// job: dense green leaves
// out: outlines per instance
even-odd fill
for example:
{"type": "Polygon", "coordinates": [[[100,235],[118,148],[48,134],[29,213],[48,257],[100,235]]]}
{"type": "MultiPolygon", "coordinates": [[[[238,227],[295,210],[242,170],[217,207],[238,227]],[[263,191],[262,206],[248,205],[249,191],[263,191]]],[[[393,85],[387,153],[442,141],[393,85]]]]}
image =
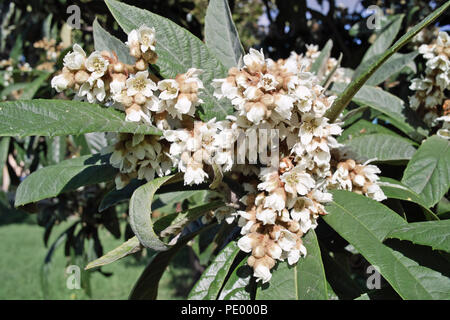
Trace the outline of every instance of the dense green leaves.
{"type": "Polygon", "coordinates": [[[414,191],[421,196],[427,206],[430,207],[439,202],[445,193],[448,192],[450,185],[450,141],[436,136],[432,136],[423,142],[416,153],[408,164],[401,182],[409,187],[414,191]]]}
{"type": "Polygon", "coordinates": [[[227,0],[210,0],[208,6],[205,19],[205,42],[208,47],[217,57],[225,67],[229,68],[238,66],[244,54],[244,50],[239,39],[239,35],[233,22],[230,9],[227,0]]]}
{"type": "Polygon", "coordinates": [[[385,246],[382,242],[393,229],[404,227],[408,225],[400,216],[383,205],[366,197],[346,191],[333,191],[333,202],[327,208],[329,214],[324,217],[325,221],[345,239],[351,244],[373,265],[378,267],[382,276],[386,279],[400,296],[405,299],[450,299],[448,288],[450,284],[450,280],[438,272],[423,266],[405,256],[401,253],[385,246]]]}
{"type": "Polygon", "coordinates": [[[130,56],[129,52],[129,48],[121,41],[115,37],[111,35],[105,30],[102,28],[96,19],[93,24],[93,34],[94,40],[95,50],[100,51],[105,51],[114,52],[117,56],[120,61],[127,64],[135,64],[134,58],[130,56]]]}
{"type": "Polygon", "coordinates": [[[364,56],[362,60],[363,62],[373,57],[381,54],[385,52],[394,41],[400,29],[401,25],[404,15],[398,15],[390,17],[391,21],[385,26],[377,36],[375,41],[367,51],[364,56]]]}
{"type": "Polygon", "coordinates": [[[105,108],[98,105],[85,102],[61,100],[48,100],[39,99],[35,100],[27,100],[3,102],[0,103],[0,117],[2,120],[0,123],[0,136],[25,136],[40,135],[44,136],[75,135],[91,132],[120,132],[150,134],[160,134],[160,131],[155,127],[125,121],[123,113],[112,108],[105,108]]]}
{"type": "Polygon", "coordinates": [[[450,220],[443,220],[441,221],[432,221],[411,223],[405,226],[392,230],[387,237],[410,241],[416,244],[430,246],[434,249],[439,250],[443,250],[450,253],[450,220]]]}
{"type": "Polygon", "coordinates": [[[403,200],[413,202],[418,204],[424,208],[426,216],[429,220],[439,220],[435,214],[430,210],[428,208],[421,197],[411,189],[400,182],[393,179],[384,177],[380,177],[380,185],[385,195],[389,198],[403,200]]]}
{"type": "Polygon", "coordinates": [[[305,258],[301,258],[295,266],[289,266],[287,262],[279,262],[277,266],[272,270],[272,279],[268,285],[263,285],[257,289],[256,298],[262,300],[282,300],[286,299],[291,300],[304,300],[319,299],[328,300],[327,283],[319,246],[314,230],[310,230],[303,238],[303,242],[307,250],[307,254],[305,258]]]}
{"type": "MultiPolygon", "coordinates": [[[[414,61],[415,58],[418,54],[418,52],[412,52],[408,54],[402,54],[396,53],[383,64],[369,79],[365,84],[375,86],[383,82],[389,78],[401,72],[406,69],[410,69],[415,73],[416,69],[414,61]]],[[[378,59],[380,55],[371,58],[360,64],[356,70],[353,77],[356,78],[374,62],[378,59]]]]}
{"type": "MultiPolygon", "coordinates": [[[[409,107],[405,106],[404,102],[399,98],[377,87],[376,87],[366,85],[361,87],[359,91],[354,96],[352,100],[356,103],[363,106],[368,106],[389,116],[392,124],[413,138],[419,138],[427,135],[427,130],[425,129],[423,124],[412,111],[409,107]]],[[[335,83],[333,86],[332,91],[339,93],[344,90],[345,84],[339,83],[335,83]]]]}
{"type": "MultiPolygon", "coordinates": [[[[382,54],[379,59],[369,66],[365,72],[355,80],[350,83],[335,101],[330,109],[326,114],[327,119],[328,117],[333,123],[351,101],[353,97],[374,73],[394,54],[407,43],[424,28],[431,24],[435,20],[450,6],[450,2],[447,2],[428,16],[425,19],[410,30],[397,41],[394,44],[394,45],[385,51],[381,51],[382,54]]],[[[375,54],[377,54],[379,50],[376,50],[375,54]]]]}
{"type": "Polygon", "coordinates": [[[236,242],[230,242],[216,257],[212,263],[208,266],[189,294],[188,299],[195,300],[214,300],[216,299],[225,280],[230,268],[233,263],[236,256],[240,250],[236,242]]]}
{"type": "Polygon", "coordinates": [[[101,266],[109,264],[122,258],[128,255],[136,252],[140,250],[141,246],[139,241],[136,237],[132,237],[127,241],[111,251],[99,258],[91,262],[87,265],[85,269],[90,269],[101,266]]]}
{"type": "Polygon", "coordinates": [[[363,135],[344,142],[345,146],[357,154],[356,160],[364,162],[370,159],[376,159],[376,162],[387,162],[391,163],[396,162],[400,162],[408,160],[413,156],[416,150],[407,140],[393,135],[385,134],[372,134],[368,135],[363,135]]]}
{"type": "Polygon", "coordinates": [[[95,156],[85,156],[63,161],[58,164],[40,169],[29,176],[19,185],[16,195],[15,205],[19,206],[38,201],[47,198],[53,197],[63,192],[74,190],[82,186],[89,185],[112,180],[118,171],[109,164],[109,156],[93,155],[95,156]]]}
{"type": "Polygon", "coordinates": [[[139,278],[135,284],[129,297],[129,299],[138,300],[154,300],[157,298],[159,282],[165,270],[174,256],[179,252],[179,250],[185,246],[187,242],[191,240],[200,233],[207,230],[211,226],[206,226],[178,240],[176,244],[168,250],[163,252],[159,252],[151,261],[139,278]]]}
{"type": "Polygon", "coordinates": [[[191,67],[195,67],[204,71],[200,77],[205,87],[200,96],[204,101],[203,107],[202,120],[208,120],[214,117],[218,119],[222,119],[232,112],[233,108],[225,98],[220,101],[213,97],[214,89],[211,84],[213,79],[218,78],[222,78],[226,76],[226,69],[218,59],[213,55],[202,41],[183,28],[174,23],[168,19],[144,10],[113,0],[106,1],[111,12],[123,30],[127,33],[134,29],[139,28],[142,23],[155,28],[157,41],[156,50],[158,57],[157,65],[162,76],[166,78],[174,78],[177,74],[184,73],[191,67]]]}

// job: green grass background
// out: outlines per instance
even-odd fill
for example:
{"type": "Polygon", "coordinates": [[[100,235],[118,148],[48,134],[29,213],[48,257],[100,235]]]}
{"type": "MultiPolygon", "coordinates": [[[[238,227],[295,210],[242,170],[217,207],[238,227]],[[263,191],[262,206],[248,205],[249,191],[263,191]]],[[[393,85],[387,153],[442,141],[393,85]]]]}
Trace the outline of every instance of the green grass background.
{"type": "MultiPolygon", "coordinates": [[[[44,245],[43,240],[44,228],[38,226],[33,216],[16,212],[4,212],[0,211],[0,299],[127,299],[132,287],[147,264],[150,258],[145,256],[138,260],[131,256],[122,259],[102,268],[102,271],[114,273],[111,277],[106,277],[98,272],[90,272],[92,294],[90,298],[82,289],[67,290],[65,270],[67,261],[61,245],[54,253],[48,277],[49,281],[48,294],[44,295],[41,283],[41,273],[42,265],[48,249],[44,245]]],[[[192,269],[186,265],[187,257],[187,249],[178,254],[169,266],[160,282],[158,299],[181,299],[185,298],[193,282],[192,269]]],[[[116,239],[103,228],[99,232],[105,253],[121,244],[123,239],[116,239]]],[[[49,246],[69,224],[66,222],[54,227],[49,242],[49,246]]]]}

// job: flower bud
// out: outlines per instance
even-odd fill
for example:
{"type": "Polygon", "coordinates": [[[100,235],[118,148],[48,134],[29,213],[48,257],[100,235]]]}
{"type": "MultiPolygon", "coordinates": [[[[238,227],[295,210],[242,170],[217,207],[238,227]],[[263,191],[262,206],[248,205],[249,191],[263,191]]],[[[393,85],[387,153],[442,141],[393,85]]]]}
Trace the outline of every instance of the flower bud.
{"type": "Polygon", "coordinates": [[[79,84],[83,84],[85,82],[89,79],[89,75],[86,71],[82,70],[75,72],[75,82],[79,84]]]}

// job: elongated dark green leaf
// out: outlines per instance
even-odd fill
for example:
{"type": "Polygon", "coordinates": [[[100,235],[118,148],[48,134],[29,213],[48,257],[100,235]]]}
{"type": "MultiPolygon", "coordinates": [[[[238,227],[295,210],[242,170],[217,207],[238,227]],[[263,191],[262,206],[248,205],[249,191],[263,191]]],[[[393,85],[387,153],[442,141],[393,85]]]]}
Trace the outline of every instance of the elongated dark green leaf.
{"type": "Polygon", "coordinates": [[[214,260],[202,274],[200,278],[194,286],[187,299],[194,300],[215,300],[217,297],[233,262],[240,250],[236,243],[237,242],[230,242],[216,257],[214,260]]]}
{"type": "Polygon", "coordinates": [[[351,101],[353,97],[366,82],[379,68],[382,65],[395,53],[408,42],[424,28],[431,24],[434,21],[446,10],[450,7],[450,2],[448,1],[442,5],[404,35],[382,54],[382,56],[375,62],[360,76],[349,84],[343,92],[335,101],[332,106],[327,112],[325,116],[332,121],[333,123],[351,101]]]}
{"type": "Polygon", "coordinates": [[[385,206],[367,197],[346,191],[336,190],[333,193],[333,202],[327,206],[328,215],[324,216],[325,221],[345,239],[373,265],[377,267],[382,275],[403,299],[450,299],[450,293],[448,289],[450,285],[450,280],[438,272],[420,265],[415,261],[408,258],[401,253],[385,246],[382,242],[392,230],[408,225],[399,215],[385,206]]]}
{"type": "MultiPolygon", "coordinates": [[[[375,86],[383,82],[389,78],[401,72],[406,69],[410,69],[414,74],[416,71],[416,67],[414,61],[415,58],[418,54],[418,52],[412,52],[408,54],[404,54],[396,53],[390,58],[375,72],[367,82],[367,85],[375,86]]],[[[356,70],[353,77],[356,78],[382,55],[377,55],[360,64],[356,70]]]]}
{"type": "Polygon", "coordinates": [[[342,133],[337,139],[341,143],[347,140],[349,140],[360,136],[374,134],[386,134],[401,138],[413,145],[419,145],[415,141],[405,138],[385,127],[380,125],[378,125],[364,119],[360,119],[345,129],[342,133]]]}
{"type": "Polygon", "coordinates": [[[33,173],[24,180],[19,186],[16,193],[15,206],[19,206],[38,201],[47,198],[54,197],[61,193],[77,189],[82,186],[89,185],[112,180],[118,171],[109,164],[109,156],[94,155],[71,159],[63,161],[56,165],[45,167],[33,173]]]}
{"type": "Polygon", "coordinates": [[[135,284],[130,294],[129,299],[134,300],[154,300],[157,298],[159,282],[164,272],[171,260],[178,252],[182,248],[191,240],[200,233],[209,229],[212,225],[202,227],[179,240],[173,247],[166,251],[160,252],[156,255],[145,269],[135,284]]]}
{"type": "Polygon", "coordinates": [[[370,159],[376,159],[376,163],[384,162],[393,163],[400,162],[404,162],[412,157],[417,150],[411,145],[409,141],[397,136],[386,134],[371,134],[369,135],[363,135],[344,142],[345,146],[357,154],[356,160],[364,162],[370,159]]]}
{"type": "Polygon", "coordinates": [[[47,159],[48,163],[52,165],[57,164],[64,160],[66,155],[67,148],[66,137],[62,136],[58,136],[54,137],[46,137],[47,145],[47,159]]]}
{"type": "Polygon", "coordinates": [[[209,203],[190,208],[183,212],[171,214],[157,220],[154,227],[155,232],[160,234],[161,237],[165,237],[167,236],[176,234],[182,230],[188,223],[197,219],[202,216],[205,212],[216,209],[223,206],[225,204],[221,201],[215,201],[209,203]]]}
{"type": "Polygon", "coordinates": [[[320,75],[323,75],[326,69],[327,62],[330,57],[333,44],[332,40],[328,40],[326,44],[322,49],[320,55],[316,58],[311,67],[310,72],[320,75]]]}
{"type": "Polygon", "coordinates": [[[444,195],[449,190],[450,184],[450,141],[436,136],[432,136],[423,142],[416,153],[408,164],[401,182],[420,195],[424,202],[429,207],[434,206],[444,195]]]}
{"type": "Polygon", "coordinates": [[[310,230],[303,238],[303,242],[307,250],[307,254],[305,258],[300,258],[296,266],[289,266],[287,262],[279,262],[275,269],[272,270],[272,278],[267,288],[265,285],[257,287],[256,299],[263,300],[282,300],[286,299],[291,300],[328,300],[328,294],[327,289],[328,285],[326,279],[319,246],[314,230],[310,230]]]}
{"type": "Polygon", "coordinates": [[[369,48],[365,54],[362,60],[363,62],[373,57],[381,54],[385,52],[391,45],[394,41],[400,29],[401,25],[404,15],[397,15],[392,17],[388,25],[385,26],[378,35],[376,39],[373,44],[369,48]]]}
{"type": "Polygon", "coordinates": [[[157,251],[164,251],[170,248],[167,244],[160,240],[153,229],[153,223],[151,217],[151,207],[154,195],[158,188],[175,176],[173,175],[168,176],[155,179],[136,189],[131,198],[129,211],[130,219],[130,224],[134,233],[137,237],[142,245],[157,251]]]}
{"type": "Polygon", "coordinates": [[[201,116],[202,120],[207,120],[213,118],[222,119],[233,112],[232,105],[225,99],[218,101],[213,95],[212,79],[225,77],[227,72],[226,68],[222,64],[209,50],[203,42],[188,31],[169,20],[165,18],[145,10],[141,9],[113,0],[105,1],[112,14],[124,31],[128,33],[132,30],[138,28],[144,23],[156,29],[156,40],[157,38],[156,50],[158,57],[157,65],[162,76],[166,78],[173,78],[178,74],[185,73],[188,69],[192,67],[200,69],[204,71],[200,77],[205,87],[200,96],[204,100],[203,109],[201,116]]]}
{"type": "Polygon", "coordinates": [[[133,122],[125,122],[124,114],[112,108],[105,108],[98,105],[78,101],[56,100],[47,100],[39,99],[37,100],[27,100],[4,102],[0,102],[0,136],[28,136],[39,135],[43,136],[76,135],[91,132],[122,132],[160,135],[160,131],[157,128],[147,125],[138,124],[133,122]]]}
{"type": "Polygon", "coordinates": [[[41,71],[41,74],[35,79],[25,87],[21,95],[20,96],[20,100],[29,100],[33,98],[39,89],[46,81],[50,74],[50,73],[45,71],[41,71]]]}
{"type": "Polygon", "coordinates": [[[99,207],[99,212],[102,212],[107,209],[125,200],[129,200],[136,189],[144,184],[145,182],[141,180],[133,179],[128,185],[123,188],[119,190],[115,189],[115,188],[106,194],[102,200],[99,207]]]}
{"type": "Polygon", "coordinates": [[[244,54],[244,50],[239,39],[239,35],[232,18],[230,9],[227,0],[210,0],[206,11],[205,24],[205,42],[209,49],[215,54],[225,67],[229,68],[233,67],[237,67],[244,54]]]}
{"type": "Polygon", "coordinates": [[[119,60],[120,61],[127,64],[135,64],[135,59],[129,55],[129,48],[121,41],[107,32],[107,31],[103,29],[96,19],[93,24],[93,34],[94,40],[95,50],[99,51],[103,51],[103,50],[111,52],[113,51],[116,53],[119,60]]]}
{"type": "Polygon", "coordinates": [[[96,260],[90,262],[85,268],[85,270],[91,269],[97,267],[109,264],[122,258],[128,255],[136,252],[140,250],[141,246],[139,241],[136,237],[132,237],[127,241],[96,260]]]}
{"type": "Polygon", "coordinates": [[[254,289],[254,286],[252,282],[252,275],[253,271],[252,268],[247,265],[247,258],[244,258],[238,265],[231,274],[229,278],[221,291],[219,296],[219,300],[250,300],[254,289]]]}
{"type": "Polygon", "coordinates": [[[392,230],[387,237],[410,241],[416,244],[430,246],[434,249],[450,252],[450,220],[444,220],[440,221],[433,221],[409,223],[408,225],[392,230]]]}
{"type": "Polygon", "coordinates": [[[418,204],[424,208],[427,219],[432,220],[439,220],[439,218],[428,208],[426,204],[420,196],[408,187],[396,180],[390,178],[384,177],[380,177],[380,185],[383,191],[388,198],[392,198],[401,200],[410,201],[418,204]]]}
{"type": "Polygon", "coordinates": [[[7,160],[10,142],[10,138],[8,137],[2,137],[4,138],[0,138],[0,182],[3,181],[3,169],[6,164],[6,160],[7,160]]]}
{"type": "MultiPolygon", "coordinates": [[[[409,107],[405,106],[403,100],[381,89],[381,88],[363,85],[352,99],[356,103],[363,106],[368,106],[389,116],[391,119],[392,124],[414,139],[423,138],[429,133],[426,127],[417,116],[409,107]]],[[[332,91],[338,93],[342,92],[344,90],[345,84],[339,83],[335,83],[333,86],[332,91]]]]}

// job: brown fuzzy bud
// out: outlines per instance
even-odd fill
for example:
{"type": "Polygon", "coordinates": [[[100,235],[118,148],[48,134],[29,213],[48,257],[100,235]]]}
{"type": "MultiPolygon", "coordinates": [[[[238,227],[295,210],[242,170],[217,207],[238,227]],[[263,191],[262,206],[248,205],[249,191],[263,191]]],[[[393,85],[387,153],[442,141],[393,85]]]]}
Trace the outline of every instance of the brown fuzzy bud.
{"type": "Polygon", "coordinates": [[[146,103],[147,99],[142,93],[137,93],[134,97],[134,102],[140,105],[142,105],[146,103]]]}
{"type": "Polygon", "coordinates": [[[113,71],[116,73],[123,73],[125,69],[125,65],[121,62],[118,62],[113,65],[113,71]]]}
{"type": "Polygon", "coordinates": [[[250,256],[247,261],[247,264],[251,267],[253,267],[256,261],[256,258],[254,256],[250,256]]]}
{"type": "Polygon", "coordinates": [[[130,48],[130,54],[131,56],[136,58],[137,59],[141,58],[142,53],[140,49],[139,44],[133,44],[130,48]]]}
{"type": "Polygon", "coordinates": [[[265,248],[261,245],[257,245],[259,246],[254,247],[252,253],[252,255],[256,258],[261,258],[265,256],[266,252],[265,248]]]}
{"type": "Polygon", "coordinates": [[[89,75],[86,71],[82,70],[80,70],[75,73],[75,78],[74,78],[76,83],[81,84],[82,84],[88,80],[89,76],[89,75]]]}
{"type": "Polygon", "coordinates": [[[135,66],[137,70],[142,71],[146,70],[148,67],[148,63],[146,62],[142,59],[141,59],[136,62],[135,66]]]}

